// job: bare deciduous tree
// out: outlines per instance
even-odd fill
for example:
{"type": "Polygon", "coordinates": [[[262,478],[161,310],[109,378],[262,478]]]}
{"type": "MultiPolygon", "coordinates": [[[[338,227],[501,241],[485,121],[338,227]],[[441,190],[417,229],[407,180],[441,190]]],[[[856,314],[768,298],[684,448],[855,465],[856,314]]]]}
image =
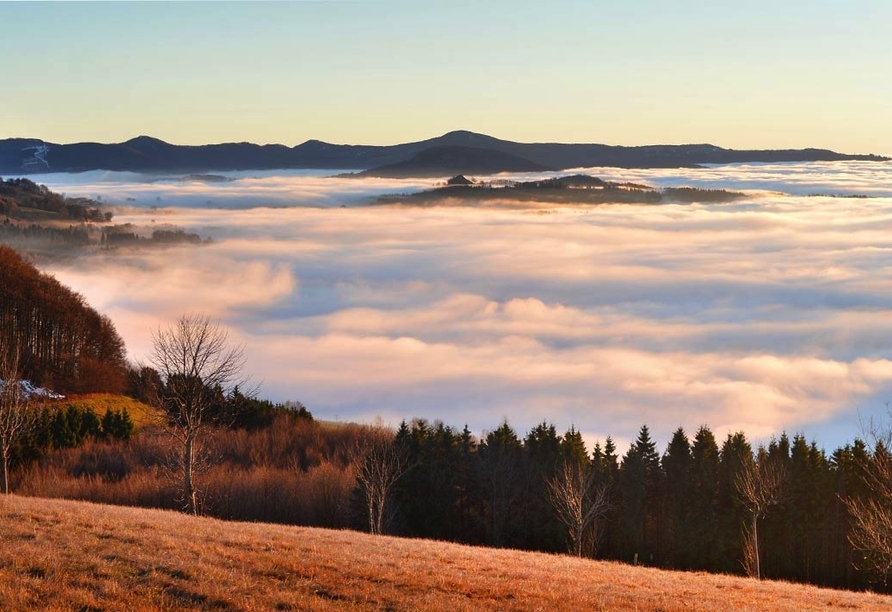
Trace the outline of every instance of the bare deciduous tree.
{"type": "Polygon", "coordinates": [[[849,541],[853,548],[864,555],[858,569],[878,572],[883,578],[883,584],[887,584],[889,575],[892,574],[892,456],[889,449],[892,442],[892,429],[882,430],[872,422],[869,428],[869,435],[873,440],[873,447],[869,464],[864,475],[864,482],[867,488],[868,494],[865,498],[851,497],[843,499],[853,520],[848,537],[849,541]]]}
{"type": "Polygon", "coordinates": [[[595,555],[597,542],[597,522],[609,509],[610,503],[607,485],[598,486],[594,485],[594,472],[576,461],[565,461],[554,476],[546,482],[548,497],[560,521],[567,527],[570,540],[568,550],[577,556],[595,555]]]}
{"type": "Polygon", "coordinates": [[[182,315],[175,323],[152,334],[151,363],[161,377],[163,384],[157,392],[159,404],[165,412],[167,429],[182,447],[181,460],[175,464],[182,477],[182,490],[185,509],[197,515],[200,507],[194,476],[202,437],[211,428],[220,424],[222,418],[216,398],[245,382],[240,377],[244,362],[242,347],[228,345],[228,332],[204,315],[182,315]]]}
{"type": "Polygon", "coordinates": [[[761,579],[761,568],[758,535],[758,521],[766,515],[770,508],[785,501],[787,492],[787,472],[785,466],[780,462],[765,455],[754,461],[745,462],[735,480],[735,487],[744,505],[750,513],[750,525],[744,528],[744,557],[743,562],[748,575],[761,579]]]}
{"type": "Polygon", "coordinates": [[[370,427],[364,446],[358,454],[357,479],[365,497],[368,513],[369,529],[372,534],[382,534],[385,530],[387,506],[391,489],[406,469],[407,461],[406,453],[395,441],[393,432],[381,426],[370,427]]]}
{"type": "Polygon", "coordinates": [[[9,494],[9,463],[13,447],[26,436],[36,421],[37,413],[34,407],[33,398],[28,395],[22,384],[19,368],[19,352],[14,348],[7,350],[0,350],[0,493],[9,494]]]}
{"type": "Polygon", "coordinates": [[[875,571],[882,575],[884,584],[886,584],[890,573],[892,573],[892,507],[888,498],[881,502],[875,499],[860,500],[856,499],[847,500],[847,504],[853,519],[853,523],[848,537],[852,546],[864,555],[860,568],[875,571]]]}

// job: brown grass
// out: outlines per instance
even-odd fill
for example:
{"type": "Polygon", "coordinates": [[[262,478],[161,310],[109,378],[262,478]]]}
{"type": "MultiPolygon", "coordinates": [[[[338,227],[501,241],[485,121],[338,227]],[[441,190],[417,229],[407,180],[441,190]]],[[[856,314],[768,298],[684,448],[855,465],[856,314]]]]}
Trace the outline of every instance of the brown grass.
{"type": "MultiPolygon", "coordinates": [[[[252,431],[223,429],[208,437],[206,447],[211,460],[197,476],[197,485],[201,492],[203,513],[231,520],[259,521],[338,528],[351,525],[351,497],[356,484],[352,457],[365,430],[355,425],[330,426],[309,421],[281,418],[268,427],[252,431]]],[[[181,474],[169,469],[169,456],[183,451],[170,437],[156,426],[149,424],[143,426],[138,436],[126,443],[87,439],[80,447],[55,450],[38,461],[12,473],[12,491],[32,497],[71,499],[116,505],[179,509],[181,474]]]]}
{"type": "Polygon", "coordinates": [[[438,542],[378,537],[352,532],[277,526],[255,523],[230,523],[171,512],[97,505],[79,502],[10,496],[0,499],[0,610],[436,610],[661,611],[666,612],[755,610],[792,611],[843,609],[869,611],[892,610],[892,597],[716,575],[672,572],[544,554],[468,547],[438,542]]]}

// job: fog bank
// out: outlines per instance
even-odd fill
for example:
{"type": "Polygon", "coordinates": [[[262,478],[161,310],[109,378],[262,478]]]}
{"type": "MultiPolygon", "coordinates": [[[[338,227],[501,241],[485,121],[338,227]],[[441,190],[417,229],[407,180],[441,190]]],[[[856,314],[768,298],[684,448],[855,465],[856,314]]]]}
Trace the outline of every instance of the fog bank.
{"type": "Polygon", "coordinates": [[[171,223],[214,239],[210,245],[105,254],[52,265],[50,271],[114,321],[134,360],[146,359],[152,330],[185,312],[202,312],[219,319],[246,348],[248,374],[262,384],[262,397],[302,400],[318,418],[368,421],[379,415],[394,426],[403,418],[424,417],[480,432],[506,418],[522,434],[541,420],[582,430],[589,441],[609,435],[627,443],[645,422],[662,444],[678,425],[690,432],[705,423],[719,435],[743,429],[751,438],[765,439],[781,431],[802,432],[829,447],[858,435],[859,418],[882,412],[892,385],[890,352],[892,269],[892,181],[886,163],[732,165],[701,170],[601,170],[592,172],[610,180],[754,190],[745,201],[729,205],[599,206],[520,210],[465,207],[410,208],[362,206],[377,195],[427,186],[417,181],[333,179],[312,175],[260,176],[213,184],[197,181],[138,182],[135,178],[55,175],[51,188],[130,205],[117,214],[115,222],[171,223]],[[810,193],[883,195],[870,199],[804,197],[810,193]]]}

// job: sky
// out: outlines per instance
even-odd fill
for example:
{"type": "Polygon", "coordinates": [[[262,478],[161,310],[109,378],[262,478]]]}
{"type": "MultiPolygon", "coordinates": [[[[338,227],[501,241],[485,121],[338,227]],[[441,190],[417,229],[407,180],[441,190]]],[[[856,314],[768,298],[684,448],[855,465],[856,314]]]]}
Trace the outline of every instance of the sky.
{"type": "Polygon", "coordinates": [[[662,450],[676,427],[691,434],[705,424],[720,438],[741,430],[756,444],[783,433],[804,435],[829,451],[865,434],[871,417],[885,423],[892,390],[892,312],[888,307],[892,284],[892,163],[836,162],[831,163],[737,165],[675,170],[587,169],[589,173],[612,180],[746,190],[746,198],[732,204],[564,206],[541,204],[412,207],[369,205],[376,195],[428,188],[434,181],[333,178],[306,172],[231,173],[231,182],[209,184],[192,180],[148,181],[136,174],[96,172],[35,176],[57,192],[101,198],[116,207],[115,223],[135,223],[144,233],[168,223],[213,239],[210,245],[105,252],[83,257],[43,260],[41,266],[113,320],[133,361],[145,363],[154,331],[190,311],[218,320],[246,353],[245,371],[266,399],[302,401],[319,420],[390,423],[420,417],[483,434],[507,420],[521,436],[542,421],[581,431],[589,446],[611,435],[623,453],[645,423],[662,450]],[[814,194],[874,196],[859,198],[825,197],[814,194]]]}
{"type": "Polygon", "coordinates": [[[892,154],[892,68],[888,25],[892,20],[892,4],[884,0],[805,0],[729,2],[711,0],[561,1],[516,0],[452,1],[357,0],[316,2],[0,2],[0,66],[6,86],[0,100],[0,137],[31,137],[59,143],[84,141],[121,142],[141,134],[180,144],[246,141],[295,145],[310,139],[357,144],[391,144],[429,138],[458,128],[523,142],[592,142],[629,145],[707,142],[730,148],[828,148],[849,153],[892,154]]]}
{"type": "MultiPolygon", "coordinates": [[[[663,186],[690,185],[747,190],[747,200],[723,206],[402,208],[362,206],[378,195],[427,187],[425,181],[339,180],[308,172],[231,172],[232,182],[145,181],[143,177],[102,172],[34,177],[56,191],[130,205],[115,217],[150,227],[172,223],[214,238],[206,247],[112,254],[44,265],[115,322],[134,361],[145,357],[152,330],[189,310],[216,317],[244,347],[250,374],[270,400],[302,400],[320,419],[388,422],[419,416],[482,432],[506,418],[522,433],[543,420],[579,428],[590,442],[612,435],[623,447],[645,422],[661,443],[680,425],[690,433],[706,423],[720,435],[741,429],[757,440],[800,431],[829,448],[857,436],[865,418],[884,414],[892,391],[892,364],[888,356],[892,191],[889,164],[837,163],[726,166],[693,170],[589,170],[597,176],[663,186]],[[866,199],[810,197],[814,193],[872,195],[866,199]]],[[[522,142],[592,142],[627,145],[707,142],[729,148],[829,148],[842,152],[892,155],[891,3],[885,0],[679,1],[357,1],[347,2],[0,2],[1,137],[31,137],[53,142],[121,142],[142,134],[181,144],[249,141],[295,145],[310,139],[353,144],[395,144],[464,129],[522,142]]]]}

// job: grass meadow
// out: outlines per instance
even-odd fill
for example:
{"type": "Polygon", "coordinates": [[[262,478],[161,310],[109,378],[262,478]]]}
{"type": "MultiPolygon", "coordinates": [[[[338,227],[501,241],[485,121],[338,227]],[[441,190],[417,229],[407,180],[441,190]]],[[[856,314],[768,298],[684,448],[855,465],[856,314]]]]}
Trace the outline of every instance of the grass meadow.
{"type": "Polygon", "coordinates": [[[708,612],[841,610],[884,611],[892,609],[892,597],[712,574],[675,572],[555,555],[471,547],[442,542],[392,538],[349,531],[224,521],[179,513],[10,495],[0,499],[0,610],[98,611],[197,610],[240,611],[281,610],[448,610],[452,612],[488,610],[708,612]]]}

